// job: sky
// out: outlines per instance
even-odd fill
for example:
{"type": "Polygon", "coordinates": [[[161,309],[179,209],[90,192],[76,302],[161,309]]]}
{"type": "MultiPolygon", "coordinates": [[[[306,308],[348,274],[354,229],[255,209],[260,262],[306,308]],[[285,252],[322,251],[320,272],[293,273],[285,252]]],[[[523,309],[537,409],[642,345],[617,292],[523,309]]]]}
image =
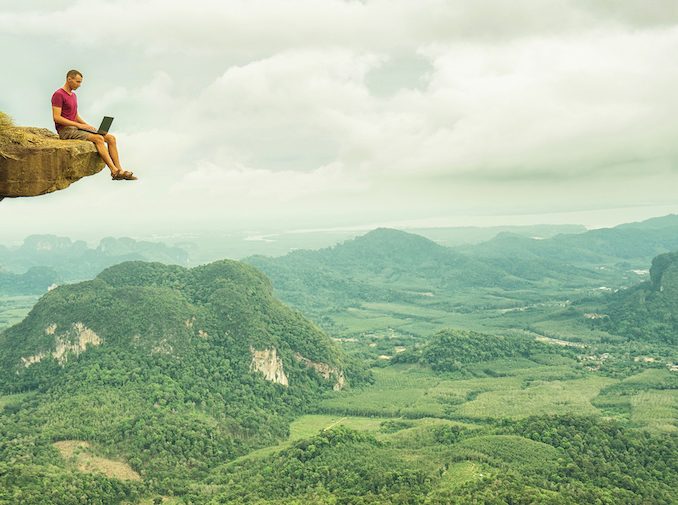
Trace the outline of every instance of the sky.
{"type": "Polygon", "coordinates": [[[34,233],[54,233],[80,238],[114,235],[133,236],[215,230],[271,231],[408,225],[467,225],[579,223],[595,228],[678,212],[678,58],[678,3],[673,0],[355,0],[105,0],[0,0],[0,47],[4,80],[0,106],[17,124],[54,128],[49,101],[71,67],[83,72],[83,86],[77,91],[80,115],[97,126],[104,114],[116,117],[111,131],[117,136],[123,167],[138,174],[139,182],[114,182],[104,173],[77,182],[67,190],[36,198],[4,200],[0,205],[0,234],[8,240],[34,233]]]}

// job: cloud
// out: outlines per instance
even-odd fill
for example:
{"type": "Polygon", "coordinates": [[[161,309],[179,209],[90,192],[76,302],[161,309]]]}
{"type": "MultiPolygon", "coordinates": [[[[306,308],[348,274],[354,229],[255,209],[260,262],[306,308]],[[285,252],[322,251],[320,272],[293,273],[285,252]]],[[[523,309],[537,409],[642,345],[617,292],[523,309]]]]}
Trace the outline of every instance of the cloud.
{"type": "Polygon", "coordinates": [[[554,0],[543,2],[531,0],[478,0],[474,2],[439,0],[371,0],[367,1],[335,0],[294,0],[283,2],[267,0],[201,0],[191,3],[162,0],[81,0],[73,2],[24,2],[0,10],[0,29],[25,36],[58,37],[76,43],[101,44],[139,48],[148,55],[180,50],[190,53],[210,51],[251,59],[270,53],[312,45],[325,47],[336,46],[376,50],[408,45],[412,46],[443,41],[476,40],[501,40],[576,32],[605,24],[651,27],[672,24],[678,21],[678,9],[672,0],[639,0],[615,1],[554,0]],[[106,19],[105,23],[91,22],[97,19],[106,19]]]}
{"type": "MultiPolygon", "coordinates": [[[[191,2],[143,0],[52,2],[29,0],[0,8],[0,43],[9,48],[3,68],[21,77],[21,86],[11,86],[0,105],[21,123],[50,126],[47,100],[72,65],[86,73],[84,84],[78,93],[82,115],[95,124],[102,115],[113,115],[123,163],[143,177],[138,187],[112,187],[103,179],[51,197],[48,202],[71,213],[70,198],[87,199],[89,220],[104,220],[120,199],[150,222],[179,214],[220,219],[235,207],[243,220],[278,218],[281,205],[289,218],[342,219],[348,203],[355,219],[405,219],[459,212],[546,211],[671,201],[678,178],[676,142],[678,13],[674,2],[554,0],[476,1],[421,0],[328,1],[202,0],[191,2]]],[[[43,219],[25,206],[21,218],[43,219]]]]}
{"type": "Polygon", "coordinates": [[[322,199],[332,195],[344,195],[348,193],[364,193],[370,188],[366,182],[346,177],[342,166],[337,163],[324,166],[310,172],[290,171],[274,171],[259,169],[252,169],[237,163],[222,162],[217,165],[210,162],[197,163],[197,167],[184,175],[170,189],[170,195],[192,196],[203,201],[214,199],[218,202],[228,201],[230,206],[245,207],[265,205],[271,206],[306,200],[310,197],[314,200],[322,199]]]}

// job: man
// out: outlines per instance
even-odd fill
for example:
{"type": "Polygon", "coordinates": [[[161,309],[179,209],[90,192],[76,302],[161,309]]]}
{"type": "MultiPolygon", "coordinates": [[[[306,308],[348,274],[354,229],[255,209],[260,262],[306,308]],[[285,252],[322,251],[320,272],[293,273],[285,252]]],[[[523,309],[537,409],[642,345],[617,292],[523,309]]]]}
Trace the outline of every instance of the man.
{"type": "Polygon", "coordinates": [[[112,180],[137,180],[136,176],[131,172],[123,170],[120,163],[115,136],[109,133],[103,136],[96,133],[97,129],[88,124],[79,116],[77,108],[77,98],[74,92],[82,84],[83,76],[78,70],[69,70],[66,77],[66,83],[53,94],[51,100],[53,117],[56,129],[61,139],[72,139],[92,141],[100,155],[111,171],[112,180]]]}

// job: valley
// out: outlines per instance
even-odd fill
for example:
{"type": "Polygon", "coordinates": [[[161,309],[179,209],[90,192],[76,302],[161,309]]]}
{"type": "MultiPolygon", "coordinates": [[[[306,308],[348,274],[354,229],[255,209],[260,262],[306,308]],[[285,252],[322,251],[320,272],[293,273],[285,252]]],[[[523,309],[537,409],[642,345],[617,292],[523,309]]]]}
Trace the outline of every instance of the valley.
{"type": "MultiPolygon", "coordinates": [[[[676,257],[661,253],[633,272],[623,258],[609,256],[572,264],[546,254],[538,261],[487,256],[488,244],[479,243],[483,253],[464,255],[409,233],[380,230],[325,250],[295,252],[279,258],[251,257],[242,262],[225,260],[193,268],[134,261],[108,267],[90,281],[59,286],[38,299],[32,294],[1,298],[0,503],[43,504],[47,492],[64,504],[79,493],[93,503],[172,503],[340,504],[528,503],[670,503],[678,477],[675,461],[678,453],[678,358],[672,333],[676,319],[676,257]]],[[[558,236],[560,255],[574,258],[558,236]]],[[[646,253],[627,251],[625,255],[640,258],[646,253]]],[[[538,242],[549,251],[549,238],[538,242]]]]}

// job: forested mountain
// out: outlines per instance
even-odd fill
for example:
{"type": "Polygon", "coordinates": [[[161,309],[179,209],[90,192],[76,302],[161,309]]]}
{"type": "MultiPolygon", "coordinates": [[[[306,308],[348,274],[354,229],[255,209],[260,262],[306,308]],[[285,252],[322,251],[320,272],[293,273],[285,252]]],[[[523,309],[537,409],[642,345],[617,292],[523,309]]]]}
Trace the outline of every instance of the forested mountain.
{"type": "Polygon", "coordinates": [[[467,244],[476,244],[490,240],[500,233],[509,233],[526,237],[543,239],[566,233],[570,234],[586,232],[586,227],[582,225],[558,225],[540,224],[542,225],[492,226],[439,227],[431,228],[405,228],[404,230],[430,239],[442,245],[450,247],[459,246],[467,244]]]}
{"type": "Polygon", "coordinates": [[[19,275],[34,267],[48,267],[54,270],[63,281],[69,282],[90,279],[108,267],[126,261],[142,260],[147,261],[158,261],[163,263],[185,265],[189,262],[187,253],[180,248],[167,246],[161,243],[134,240],[130,238],[114,238],[110,237],[102,239],[96,248],[91,248],[83,241],[73,241],[69,238],[52,235],[31,235],[18,247],[0,246],[0,268],[19,275]]]}
{"type": "MultiPolygon", "coordinates": [[[[522,248],[522,238],[504,234],[492,243],[506,245],[497,255],[459,251],[409,233],[383,228],[327,249],[295,252],[280,258],[251,257],[248,261],[270,272],[273,283],[252,265],[224,260],[195,268],[132,261],[109,267],[87,282],[59,286],[46,293],[22,322],[0,333],[0,503],[29,505],[97,503],[116,504],[340,504],[531,503],[672,504],[678,480],[674,364],[678,286],[678,252],[655,257],[648,281],[606,296],[612,287],[622,287],[620,272],[649,265],[615,251],[615,233],[638,237],[671,229],[673,219],[665,218],[592,235],[576,247],[522,248]],[[300,314],[277,301],[272,288],[301,308],[323,307],[339,324],[328,324],[336,343],[300,314]]],[[[37,268],[26,273],[5,272],[6,286],[17,286],[20,279],[46,282],[59,272],[37,268]]],[[[110,258],[126,254],[126,242],[114,241],[96,249],[110,258]]],[[[82,245],[49,243],[63,263],[82,245]]],[[[574,240],[564,235],[547,240],[526,239],[532,244],[574,240]]],[[[40,256],[40,241],[30,249],[40,256]]],[[[647,250],[668,244],[659,240],[647,250]]]]}
{"type": "Polygon", "coordinates": [[[578,233],[559,234],[547,239],[533,238],[504,231],[489,241],[474,245],[450,248],[418,235],[397,230],[381,228],[331,247],[314,251],[300,249],[280,258],[253,256],[243,260],[266,272],[282,299],[309,313],[316,313],[368,301],[421,303],[424,296],[434,296],[436,300],[470,289],[497,289],[509,293],[521,290],[544,293],[543,299],[553,296],[556,288],[565,299],[578,290],[599,288],[612,289],[633,285],[646,274],[645,267],[654,255],[678,248],[678,216],[671,215],[642,222],[578,233]]]}
{"type": "Polygon", "coordinates": [[[560,347],[541,343],[528,336],[515,334],[499,335],[493,335],[470,331],[451,329],[445,329],[436,333],[420,345],[397,355],[391,360],[391,364],[406,363],[417,363],[431,368],[436,371],[449,372],[464,371],[467,365],[477,363],[485,362],[501,358],[526,358],[538,354],[560,353],[565,354],[567,350],[560,347]]]}
{"type": "MultiPolygon", "coordinates": [[[[105,270],[92,281],[58,287],[43,296],[24,321],[0,334],[0,394],[22,393],[0,416],[0,461],[16,462],[0,469],[0,488],[26,477],[25,488],[44,490],[66,478],[55,469],[61,463],[50,443],[63,439],[89,442],[113,457],[127,460],[136,472],[159,491],[174,492],[191,479],[197,479],[209,469],[251,449],[286,437],[290,416],[303,410],[305,403],[323,391],[345,387],[352,378],[335,343],[301,315],[272,298],[270,282],[251,266],[231,261],[222,261],[189,270],[157,263],[128,262],[105,270]],[[40,468],[37,464],[53,468],[53,478],[39,480],[40,468]]],[[[87,486],[92,477],[77,475],[70,487],[87,486]]]]}
{"type": "Polygon", "coordinates": [[[62,281],[60,277],[55,270],[49,267],[32,267],[23,274],[17,274],[0,270],[0,295],[38,295],[47,291],[49,287],[62,281]]]}
{"type": "Polygon", "coordinates": [[[657,341],[672,345],[678,344],[678,252],[673,252],[660,255],[654,258],[650,270],[650,280],[628,289],[613,294],[605,311],[608,318],[601,319],[601,325],[609,330],[636,340],[657,341]]]}
{"type": "Polygon", "coordinates": [[[562,416],[539,416],[501,426],[472,429],[462,425],[439,424],[423,429],[406,429],[387,440],[344,428],[326,431],[265,459],[239,462],[222,470],[212,478],[208,496],[190,496],[193,504],[229,504],[292,505],[303,503],[318,505],[340,505],[529,504],[570,505],[589,503],[614,504],[653,503],[667,505],[674,502],[671,489],[675,482],[675,467],[670,461],[678,449],[676,439],[625,429],[617,423],[588,417],[562,416]],[[470,479],[460,469],[481,468],[476,479],[470,479]]]}
{"type": "Polygon", "coordinates": [[[532,260],[548,259],[578,265],[609,263],[627,263],[631,267],[637,268],[647,263],[656,255],[678,249],[678,216],[670,215],[664,217],[651,219],[643,222],[623,224],[616,227],[591,230],[584,233],[568,234],[560,234],[548,239],[538,240],[511,233],[500,233],[493,239],[477,245],[456,248],[459,252],[481,258],[509,258],[517,256],[532,260]]]}
{"type": "Polygon", "coordinates": [[[575,281],[585,283],[600,283],[603,274],[544,259],[524,258],[520,255],[511,256],[507,261],[471,257],[417,235],[397,230],[381,228],[334,246],[316,251],[295,251],[283,257],[273,258],[254,256],[243,260],[265,271],[284,300],[309,311],[322,307],[345,306],[364,301],[415,301],[427,296],[453,293],[465,288],[495,288],[508,289],[525,288],[536,282],[552,283],[556,280],[565,284],[575,281]]]}

